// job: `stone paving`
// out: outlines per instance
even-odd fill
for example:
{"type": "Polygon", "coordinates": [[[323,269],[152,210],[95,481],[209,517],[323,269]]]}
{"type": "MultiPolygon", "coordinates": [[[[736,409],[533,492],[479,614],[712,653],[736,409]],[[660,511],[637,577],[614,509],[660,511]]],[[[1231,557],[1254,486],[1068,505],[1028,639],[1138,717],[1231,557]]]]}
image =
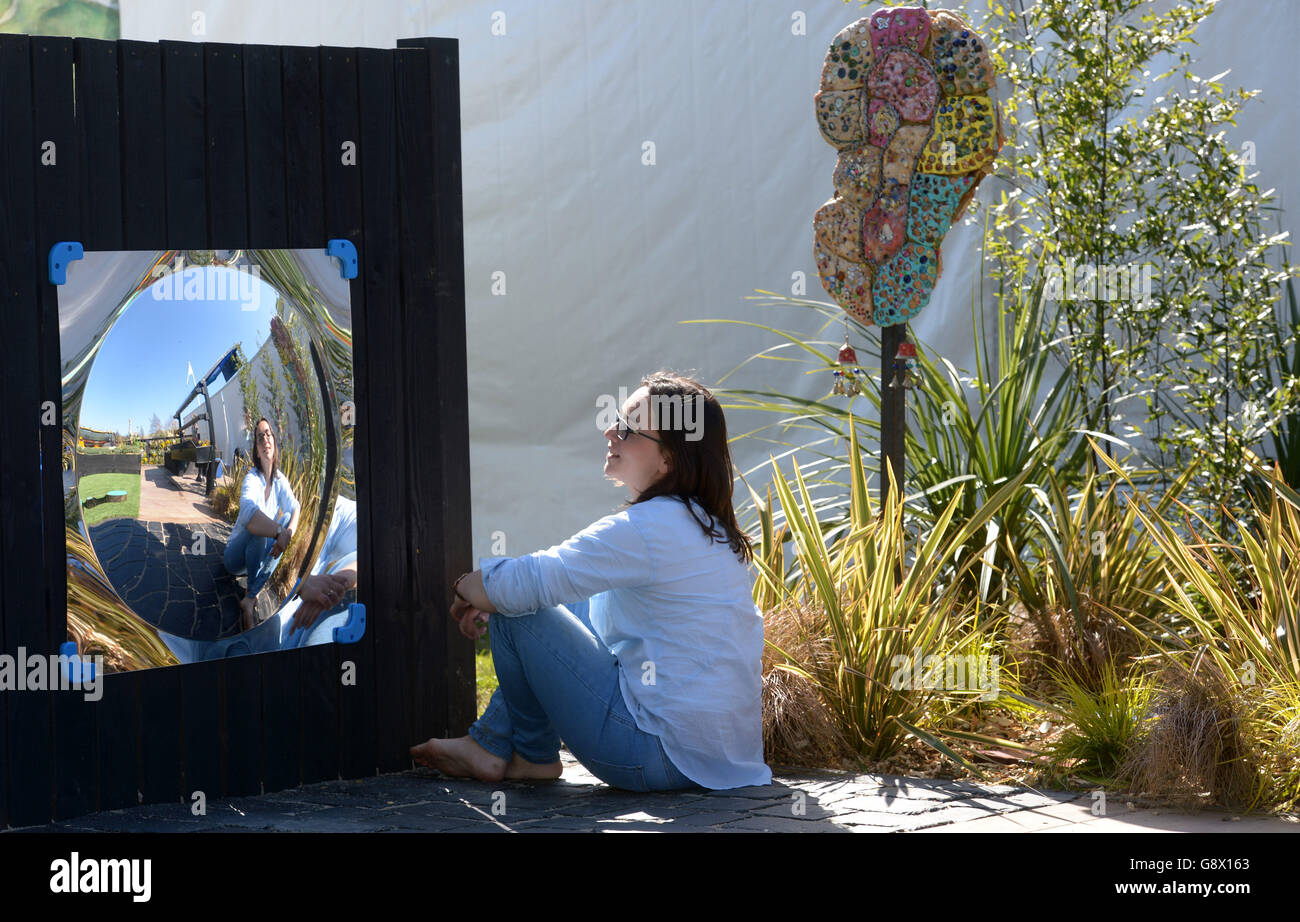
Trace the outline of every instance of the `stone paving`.
{"type": "MultiPolygon", "coordinates": [[[[149,520],[175,522],[206,522],[219,520],[211,511],[204,489],[204,482],[196,481],[193,475],[174,475],[161,466],[145,466],[142,472],[139,518],[149,520]]],[[[229,479],[223,477],[220,483],[227,483],[229,479]]]]}
{"type": "Polygon", "coordinates": [[[209,800],[206,816],[195,817],[188,804],[146,806],[96,814],[24,830],[42,832],[475,832],[507,834],[513,832],[943,832],[1300,831],[1296,818],[1237,817],[1214,811],[1190,814],[1127,807],[1120,796],[1111,795],[1107,816],[1093,815],[1091,795],[950,781],[830,772],[777,773],[773,785],[715,792],[639,794],[612,789],[596,780],[564,751],[565,777],[554,783],[505,782],[492,784],[446,778],[426,768],[353,781],[332,781],[255,797],[209,800]]]}
{"type": "Polygon", "coordinates": [[[236,634],[241,628],[239,601],[243,591],[239,583],[226,571],[223,562],[224,549],[231,530],[227,523],[214,521],[181,523],[123,519],[112,519],[89,528],[91,541],[107,576],[119,596],[146,621],[160,629],[182,637],[210,641],[236,634]],[[192,553],[201,533],[203,537],[203,554],[192,553]]]}

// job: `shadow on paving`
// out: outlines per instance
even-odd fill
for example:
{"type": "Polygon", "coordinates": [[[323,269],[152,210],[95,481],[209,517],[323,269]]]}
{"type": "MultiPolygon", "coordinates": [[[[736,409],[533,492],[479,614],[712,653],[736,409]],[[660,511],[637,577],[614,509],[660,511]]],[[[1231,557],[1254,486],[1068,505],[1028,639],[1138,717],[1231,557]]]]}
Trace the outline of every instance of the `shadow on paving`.
{"type": "Polygon", "coordinates": [[[1085,795],[951,781],[826,772],[779,775],[771,785],[713,792],[631,793],[604,786],[564,751],[565,775],[553,783],[505,782],[494,784],[447,778],[427,768],[357,780],[326,782],[255,797],[208,800],[206,816],[193,816],[189,804],[143,806],[62,821],[25,831],[200,832],[477,832],[503,834],[529,832],[880,832],[918,830],[1066,803],[1085,795]]]}
{"type": "Polygon", "coordinates": [[[212,641],[237,634],[241,628],[239,600],[244,593],[238,581],[224,569],[223,554],[232,528],[224,521],[175,523],[122,519],[112,519],[89,528],[91,542],[107,576],[119,596],[147,622],[170,634],[202,641],[212,641]],[[195,546],[202,547],[202,553],[194,553],[195,546]]]}

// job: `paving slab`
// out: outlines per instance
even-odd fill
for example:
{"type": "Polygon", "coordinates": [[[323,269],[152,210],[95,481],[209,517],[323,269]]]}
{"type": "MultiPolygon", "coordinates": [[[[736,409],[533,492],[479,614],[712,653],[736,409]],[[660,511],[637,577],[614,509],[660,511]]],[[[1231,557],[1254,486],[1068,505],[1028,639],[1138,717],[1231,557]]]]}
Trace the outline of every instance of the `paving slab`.
{"type": "Polygon", "coordinates": [[[776,771],[773,785],[715,792],[699,791],[641,794],[612,789],[596,779],[564,751],[564,777],[551,783],[502,782],[491,784],[448,778],[426,768],[362,779],[329,781],[255,797],[209,798],[206,816],[194,817],[188,804],[149,805],[89,815],[20,830],[40,832],[250,832],[600,833],[725,832],[759,834],[766,832],[1140,832],[1163,831],[1232,832],[1300,832],[1300,817],[1234,816],[1211,809],[1195,814],[1149,808],[1129,808],[1120,795],[1110,796],[1108,816],[1093,816],[1091,794],[870,774],[776,771]]]}

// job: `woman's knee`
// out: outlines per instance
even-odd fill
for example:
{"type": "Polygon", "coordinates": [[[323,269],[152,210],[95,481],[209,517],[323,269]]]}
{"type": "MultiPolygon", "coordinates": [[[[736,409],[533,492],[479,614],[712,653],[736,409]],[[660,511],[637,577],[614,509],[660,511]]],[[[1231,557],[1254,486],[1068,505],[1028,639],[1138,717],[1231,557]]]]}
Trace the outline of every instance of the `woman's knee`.
{"type": "Polygon", "coordinates": [[[496,612],[491,613],[489,617],[489,628],[500,625],[503,630],[525,621],[552,621],[561,620],[573,616],[556,606],[545,606],[531,611],[507,614],[496,612]]]}
{"type": "Polygon", "coordinates": [[[244,563],[250,573],[256,572],[268,558],[270,549],[273,543],[269,538],[252,537],[247,543],[244,552],[244,563]]]}

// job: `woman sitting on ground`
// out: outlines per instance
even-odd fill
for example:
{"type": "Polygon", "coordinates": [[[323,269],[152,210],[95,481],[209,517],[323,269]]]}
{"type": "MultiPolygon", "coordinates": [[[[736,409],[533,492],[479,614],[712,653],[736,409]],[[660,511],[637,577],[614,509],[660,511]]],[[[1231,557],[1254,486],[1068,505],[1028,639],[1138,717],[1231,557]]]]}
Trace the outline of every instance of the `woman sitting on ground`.
{"type": "Polygon", "coordinates": [[[257,626],[256,598],[274,571],[292,538],[298,522],[300,505],[287,479],[278,467],[279,453],[275,434],[268,420],[262,417],[255,427],[252,449],[253,465],[245,475],[242,485],[239,513],[224,553],[224,565],[235,576],[247,574],[247,587],[240,605],[244,630],[257,626]]]}
{"type": "Polygon", "coordinates": [[[499,687],[467,737],[429,740],[410,749],[415,760],[450,775],[495,782],[502,779],[553,779],[561,776],[560,741],[593,774],[610,785],[636,791],[739,787],[771,783],[771,772],[763,760],[761,721],[762,618],[752,599],[750,540],[738,529],[732,504],[732,469],[722,409],[714,396],[695,380],[662,371],[645,377],[604,435],[608,442],[604,474],[627,487],[630,502],[620,511],[599,520],[558,546],[519,558],[493,558],[457,580],[451,613],[467,637],[480,637],[487,622],[499,687]],[[665,425],[664,408],[679,412],[665,425]]]}

